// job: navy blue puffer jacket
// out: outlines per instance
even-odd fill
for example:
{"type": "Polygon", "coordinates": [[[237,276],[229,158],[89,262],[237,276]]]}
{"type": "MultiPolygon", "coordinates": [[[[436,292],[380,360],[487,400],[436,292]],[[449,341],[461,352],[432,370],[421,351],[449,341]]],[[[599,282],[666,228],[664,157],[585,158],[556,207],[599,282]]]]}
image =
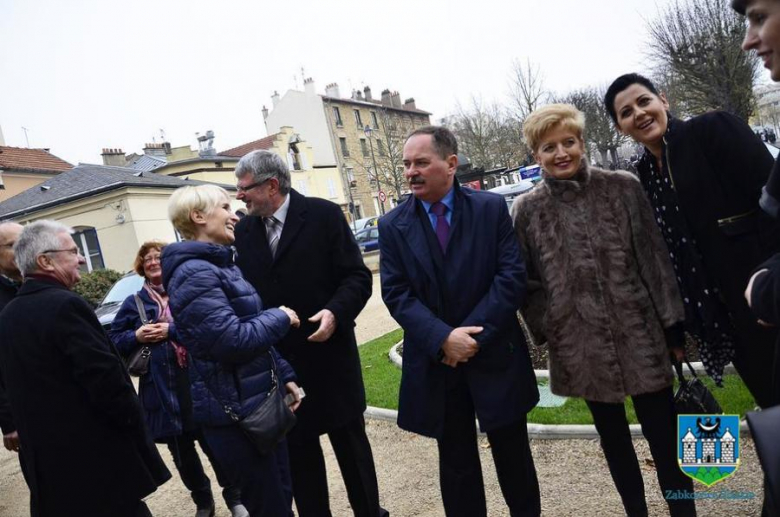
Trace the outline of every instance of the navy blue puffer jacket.
{"type": "Polygon", "coordinates": [[[173,243],[165,247],[162,254],[163,283],[169,296],[169,303],[181,342],[188,349],[192,361],[190,371],[194,419],[202,425],[215,426],[231,424],[231,420],[223,408],[225,404],[242,419],[262,403],[271,387],[272,353],[282,385],[296,380],[292,367],[271,347],[289,332],[290,318],[280,309],[263,310],[262,301],[253,287],[246,281],[234,263],[233,249],[226,246],[193,241],[173,243]]]}

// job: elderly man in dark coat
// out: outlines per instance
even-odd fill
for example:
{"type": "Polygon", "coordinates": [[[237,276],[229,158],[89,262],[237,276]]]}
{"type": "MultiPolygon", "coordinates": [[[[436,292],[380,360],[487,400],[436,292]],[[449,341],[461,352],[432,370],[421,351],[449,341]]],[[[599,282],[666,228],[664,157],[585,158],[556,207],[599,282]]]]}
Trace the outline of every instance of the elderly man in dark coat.
{"type": "Polygon", "coordinates": [[[270,307],[285,305],[296,311],[301,319],[300,327],[292,329],[277,345],[278,352],[292,365],[308,397],[297,412],[299,422],[288,436],[289,456],[295,501],[300,517],[327,517],[331,516],[324,459],[319,436],[327,433],[339,464],[354,515],[360,517],[375,517],[388,515],[379,505],[378,487],[371,448],[366,435],[363,414],[366,407],[364,387],[354,331],[355,319],[371,295],[372,279],[340,208],[330,201],[306,197],[290,188],[290,172],[281,157],[266,151],[254,151],[241,158],[235,170],[238,188],[237,198],[246,203],[248,214],[236,227],[237,266],[270,307]]]}
{"type": "Polygon", "coordinates": [[[18,432],[33,505],[40,517],[71,515],[83,517],[150,516],[143,499],[171,476],[146,432],[138,399],[118,355],[87,302],[69,290],[80,280],[79,268],[85,261],[70,234],[71,229],[52,221],[39,221],[26,226],[14,248],[16,260],[25,280],[16,298],[10,302],[0,315],[0,365],[18,432]]]}
{"type": "MultiPolygon", "coordinates": [[[[20,224],[9,222],[0,223],[0,311],[14,298],[21,282],[21,275],[15,263],[12,248],[23,228],[20,224]]],[[[0,427],[3,437],[3,446],[10,451],[19,451],[19,440],[2,380],[2,375],[0,375],[0,427]]]]}

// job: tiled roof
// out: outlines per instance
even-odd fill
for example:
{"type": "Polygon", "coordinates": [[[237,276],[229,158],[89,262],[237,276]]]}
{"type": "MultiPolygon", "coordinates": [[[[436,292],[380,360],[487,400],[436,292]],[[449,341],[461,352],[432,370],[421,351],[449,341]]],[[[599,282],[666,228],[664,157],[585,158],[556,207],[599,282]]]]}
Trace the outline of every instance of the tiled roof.
{"type": "Polygon", "coordinates": [[[219,153],[220,156],[236,157],[240,158],[249,153],[256,150],[266,150],[271,149],[279,133],[277,133],[266,137],[219,153]]]}
{"type": "MultiPolygon", "coordinates": [[[[182,179],[150,172],[136,171],[129,168],[87,164],[80,164],[76,167],[53,177],[0,203],[0,218],[7,219],[34,212],[70,201],[129,186],[137,187],[174,189],[186,185],[199,185],[207,182],[182,179]]],[[[228,190],[235,190],[235,185],[220,185],[228,190]]]]}
{"type": "Polygon", "coordinates": [[[16,147],[0,146],[0,169],[7,170],[37,171],[38,172],[57,173],[72,169],[73,165],[51,154],[48,150],[44,149],[20,148],[16,147]]]}

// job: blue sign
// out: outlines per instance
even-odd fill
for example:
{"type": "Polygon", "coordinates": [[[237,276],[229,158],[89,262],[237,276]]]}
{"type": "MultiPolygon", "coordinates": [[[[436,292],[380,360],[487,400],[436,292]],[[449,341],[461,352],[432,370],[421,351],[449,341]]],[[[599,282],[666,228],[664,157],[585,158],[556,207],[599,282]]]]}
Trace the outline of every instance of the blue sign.
{"type": "Polygon", "coordinates": [[[521,167],[518,171],[520,175],[521,179],[530,179],[537,178],[541,176],[541,170],[540,165],[536,164],[537,165],[533,165],[526,167],[521,167]]]}
{"type": "Polygon", "coordinates": [[[739,466],[739,457],[740,453],[739,440],[740,421],[738,415],[728,415],[713,414],[709,415],[678,415],[678,462],[681,469],[685,474],[709,487],[733,475],[739,466]]]}

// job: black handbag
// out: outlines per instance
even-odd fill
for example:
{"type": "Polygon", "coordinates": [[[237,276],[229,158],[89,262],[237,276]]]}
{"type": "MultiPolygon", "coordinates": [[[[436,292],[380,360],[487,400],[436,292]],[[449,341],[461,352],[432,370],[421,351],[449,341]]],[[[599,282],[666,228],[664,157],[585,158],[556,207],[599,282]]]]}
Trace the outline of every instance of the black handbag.
{"type": "MultiPolygon", "coordinates": [[[[128,373],[132,376],[140,377],[148,373],[151,354],[151,348],[145,345],[138,348],[129,355],[125,362],[128,373]]],[[[143,303],[138,294],[133,294],[142,325],[149,324],[143,303]]]]}
{"type": "Polygon", "coordinates": [[[722,408],[712,394],[701,381],[697,376],[689,361],[686,358],[685,362],[692,376],[689,380],[685,378],[681,362],[674,361],[674,365],[679,381],[679,386],[674,398],[675,409],[678,414],[723,414],[722,408]]]}
{"type": "Polygon", "coordinates": [[[276,364],[273,354],[269,353],[272,363],[271,373],[272,379],[272,385],[265,399],[252,413],[242,419],[227,405],[216,399],[221,403],[226,414],[239,426],[262,456],[271,452],[293,427],[298,419],[288,406],[279,388],[279,382],[276,372],[276,364]]]}

